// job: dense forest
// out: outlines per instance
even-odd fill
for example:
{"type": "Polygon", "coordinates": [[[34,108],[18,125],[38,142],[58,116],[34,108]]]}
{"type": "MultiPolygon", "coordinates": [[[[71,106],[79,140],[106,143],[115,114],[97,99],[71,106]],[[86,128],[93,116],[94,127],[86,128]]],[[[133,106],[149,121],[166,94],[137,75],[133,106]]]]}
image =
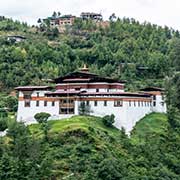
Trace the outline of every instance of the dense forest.
{"type": "MultiPolygon", "coordinates": [[[[151,85],[164,87],[166,90],[168,109],[167,115],[155,113],[149,115],[140,121],[136,126],[129,137],[125,134],[124,130],[118,130],[110,124],[104,123],[103,118],[87,116],[76,116],[70,119],[62,121],[51,121],[41,124],[26,126],[22,123],[17,123],[10,115],[0,111],[0,131],[8,128],[6,137],[0,137],[0,179],[7,180],[53,180],[62,179],[75,180],[79,179],[86,180],[164,180],[180,179],[180,66],[180,37],[179,32],[167,27],[163,28],[146,22],[142,24],[133,19],[124,18],[110,21],[109,26],[99,26],[91,21],[82,21],[78,18],[74,25],[66,30],[63,34],[58,34],[57,31],[45,26],[43,30],[36,27],[30,27],[26,24],[4,18],[0,18],[0,88],[2,92],[10,92],[15,86],[24,85],[35,85],[46,83],[43,79],[53,78],[78,69],[85,63],[90,67],[91,71],[101,75],[127,80],[127,89],[136,90],[142,86],[151,85]],[[11,35],[20,35],[26,37],[22,42],[16,42],[7,38],[11,35]]],[[[14,98],[3,94],[1,96],[0,107],[8,107],[8,111],[16,111],[18,101],[14,98]]]]}
{"type": "Polygon", "coordinates": [[[142,24],[133,19],[124,18],[110,21],[108,26],[98,25],[91,21],[84,21],[77,19],[72,27],[67,27],[66,31],[62,34],[58,34],[57,31],[48,27],[40,28],[27,26],[27,24],[4,18],[0,18],[0,88],[2,92],[5,88],[11,90],[13,87],[21,85],[32,85],[46,83],[41,80],[57,77],[78,69],[85,63],[88,65],[91,71],[104,76],[110,76],[115,78],[127,80],[127,88],[131,90],[135,90],[142,86],[151,85],[164,86],[164,77],[171,76],[174,71],[179,69],[175,67],[178,63],[177,46],[179,46],[180,37],[179,32],[167,27],[162,27],[152,24],[146,22],[142,24]],[[6,39],[10,35],[20,35],[27,38],[21,42],[17,43],[6,39]]]}

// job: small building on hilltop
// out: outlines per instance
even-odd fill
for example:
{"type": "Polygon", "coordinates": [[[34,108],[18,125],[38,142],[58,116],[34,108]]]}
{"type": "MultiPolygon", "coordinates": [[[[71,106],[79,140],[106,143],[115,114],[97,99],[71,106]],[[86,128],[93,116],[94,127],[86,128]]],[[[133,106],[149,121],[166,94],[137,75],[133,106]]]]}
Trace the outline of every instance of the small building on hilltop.
{"type": "Polygon", "coordinates": [[[7,35],[7,40],[13,42],[18,43],[26,40],[27,38],[23,36],[19,35],[9,35],[8,37],[7,35]]]}
{"type": "Polygon", "coordinates": [[[17,120],[25,122],[27,124],[36,123],[34,117],[35,113],[46,112],[52,115],[50,119],[58,119],[67,118],[75,115],[79,115],[83,112],[87,114],[102,117],[106,115],[115,114],[115,121],[114,125],[121,130],[123,126],[128,134],[132,130],[136,123],[147,114],[154,112],[161,112],[166,113],[166,106],[164,98],[164,93],[163,89],[157,88],[146,88],[141,90],[141,92],[124,92],[125,81],[113,79],[105,77],[98,76],[98,74],[90,73],[88,68],[84,67],[78,71],[73,72],[61,77],[59,77],[53,80],[54,84],[55,84],[53,88],[48,86],[29,86],[17,87],[16,89],[19,93],[19,100],[18,105],[17,120]],[[82,108],[86,108],[83,110],[82,112],[82,108]]]}
{"type": "Polygon", "coordinates": [[[48,20],[50,24],[51,29],[52,28],[56,28],[60,31],[58,32],[63,32],[65,31],[67,26],[72,26],[75,20],[76,16],[70,15],[62,15],[64,16],[54,17],[49,17],[45,19],[43,19],[43,23],[46,24],[48,20]]]}
{"type": "Polygon", "coordinates": [[[82,12],[80,16],[83,20],[89,20],[90,19],[94,21],[98,22],[103,20],[103,16],[99,13],[95,13],[91,12],[93,13],[89,12],[82,12]]]}

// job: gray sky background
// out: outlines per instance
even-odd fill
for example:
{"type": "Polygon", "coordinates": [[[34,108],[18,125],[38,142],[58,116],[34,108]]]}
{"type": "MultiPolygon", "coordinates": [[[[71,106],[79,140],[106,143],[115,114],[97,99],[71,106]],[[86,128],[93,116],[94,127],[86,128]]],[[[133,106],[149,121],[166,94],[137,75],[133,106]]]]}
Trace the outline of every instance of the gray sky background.
{"type": "Polygon", "coordinates": [[[81,12],[93,12],[102,13],[104,19],[108,19],[111,14],[114,13],[121,18],[126,17],[132,17],[142,22],[146,21],[157,24],[162,26],[166,25],[180,30],[180,0],[0,0],[0,15],[5,15],[3,16],[11,17],[18,20],[28,22],[28,24],[36,24],[38,18],[44,18],[51,15],[53,11],[59,11],[63,14],[71,14],[79,16],[81,12]]]}

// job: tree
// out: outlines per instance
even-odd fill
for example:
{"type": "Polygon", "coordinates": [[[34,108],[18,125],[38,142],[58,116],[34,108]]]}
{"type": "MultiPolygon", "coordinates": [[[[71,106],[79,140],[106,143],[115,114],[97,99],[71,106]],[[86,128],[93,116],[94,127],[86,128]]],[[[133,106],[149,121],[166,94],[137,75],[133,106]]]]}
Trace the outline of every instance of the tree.
{"type": "Polygon", "coordinates": [[[42,113],[37,113],[34,117],[37,121],[37,122],[41,124],[41,128],[43,131],[45,139],[45,141],[48,141],[48,132],[50,128],[50,127],[47,121],[48,119],[51,115],[49,113],[41,112],[42,113]]]}
{"type": "Polygon", "coordinates": [[[107,115],[102,118],[102,120],[105,126],[110,127],[112,127],[114,122],[115,122],[114,118],[116,117],[112,114],[113,115],[107,115]]]}
{"type": "Polygon", "coordinates": [[[57,11],[59,12],[57,13],[59,18],[61,16],[61,12],[57,11]]]}
{"type": "Polygon", "coordinates": [[[46,123],[48,119],[51,115],[49,113],[41,112],[42,113],[38,113],[33,117],[35,118],[37,122],[41,124],[42,123],[46,123]]]}
{"type": "Polygon", "coordinates": [[[41,19],[39,18],[37,22],[38,23],[40,23],[38,24],[42,23],[41,19]]]}
{"type": "Polygon", "coordinates": [[[7,119],[5,118],[0,118],[0,131],[3,131],[7,129],[8,128],[7,123],[7,119]]]}
{"type": "Polygon", "coordinates": [[[5,99],[5,104],[6,106],[9,110],[10,111],[16,112],[17,111],[18,103],[17,97],[11,96],[7,96],[5,99]]]}
{"type": "Polygon", "coordinates": [[[52,15],[53,18],[56,18],[57,17],[57,13],[54,11],[52,15]]]}
{"type": "Polygon", "coordinates": [[[79,108],[79,114],[82,115],[89,115],[91,111],[90,112],[90,107],[91,106],[87,105],[84,101],[80,103],[79,108]]]}
{"type": "Polygon", "coordinates": [[[109,18],[110,21],[112,22],[116,20],[117,18],[115,14],[116,13],[112,13],[112,14],[109,18]]]}

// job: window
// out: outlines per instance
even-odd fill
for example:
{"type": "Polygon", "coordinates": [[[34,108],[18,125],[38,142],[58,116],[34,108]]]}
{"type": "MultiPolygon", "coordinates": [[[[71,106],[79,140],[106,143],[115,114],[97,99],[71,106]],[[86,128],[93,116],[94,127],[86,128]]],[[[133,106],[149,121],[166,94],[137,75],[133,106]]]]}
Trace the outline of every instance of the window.
{"type": "Polygon", "coordinates": [[[107,101],[104,101],[104,106],[107,106],[107,101]]]}
{"type": "Polygon", "coordinates": [[[131,101],[129,101],[129,105],[131,108],[131,101]]]}
{"type": "Polygon", "coordinates": [[[38,92],[37,92],[37,96],[38,98],[40,93],[38,92]]]}
{"type": "Polygon", "coordinates": [[[99,92],[99,89],[96,89],[96,92],[99,92]]]}
{"type": "Polygon", "coordinates": [[[25,100],[25,102],[24,106],[26,107],[30,107],[30,101],[25,100]]]}
{"type": "Polygon", "coordinates": [[[89,106],[89,101],[86,101],[86,105],[89,106]]]}
{"type": "Polygon", "coordinates": [[[38,108],[39,104],[39,101],[36,101],[36,105],[38,108]]]}
{"type": "Polygon", "coordinates": [[[80,87],[76,87],[75,89],[76,91],[80,91],[81,88],[80,87]]]}
{"type": "Polygon", "coordinates": [[[47,101],[44,101],[44,106],[47,106],[47,101]]]}
{"type": "Polygon", "coordinates": [[[96,101],[94,101],[94,106],[97,106],[98,104],[98,102],[96,101]]]}
{"type": "Polygon", "coordinates": [[[153,99],[154,100],[156,100],[156,96],[154,94],[153,99]]]}
{"type": "Polygon", "coordinates": [[[119,101],[114,101],[114,106],[117,107],[122,107],[123,105],[123,101],[117,100],[119,101]]]}
{"type": "Polygon", "coordinates": [[[31,95],[24,95],[24,99],[31,99],[31,95]]]}
{"type": "Polygon", "coordinates": [[[55,106],[55,101],[52,101],[52,106],[55,106]]]}
{"type": "Polygon", "coordinates": [[[138,105],[140,108],[140,101],[138,101],[138,105]]]}
{"type": "Polygon", "coordinates": [[[67,100],[65,99],[64,98],[63,103],[67,103],[67,100]]]}
{"type": "Polygon", "coordinates": [[[142,100],[141,105],[143,108],[143,102],[142,100]]]}
{"type": "Polygon", "coordinates": [[[156,106],[156,102],[154,100],[153,105],[154,106],[156,106]]]}
{"type": "Polygon", "coordinates": [[[136,106],[136,101],[134,101],[134,106],[136,106]]]}

